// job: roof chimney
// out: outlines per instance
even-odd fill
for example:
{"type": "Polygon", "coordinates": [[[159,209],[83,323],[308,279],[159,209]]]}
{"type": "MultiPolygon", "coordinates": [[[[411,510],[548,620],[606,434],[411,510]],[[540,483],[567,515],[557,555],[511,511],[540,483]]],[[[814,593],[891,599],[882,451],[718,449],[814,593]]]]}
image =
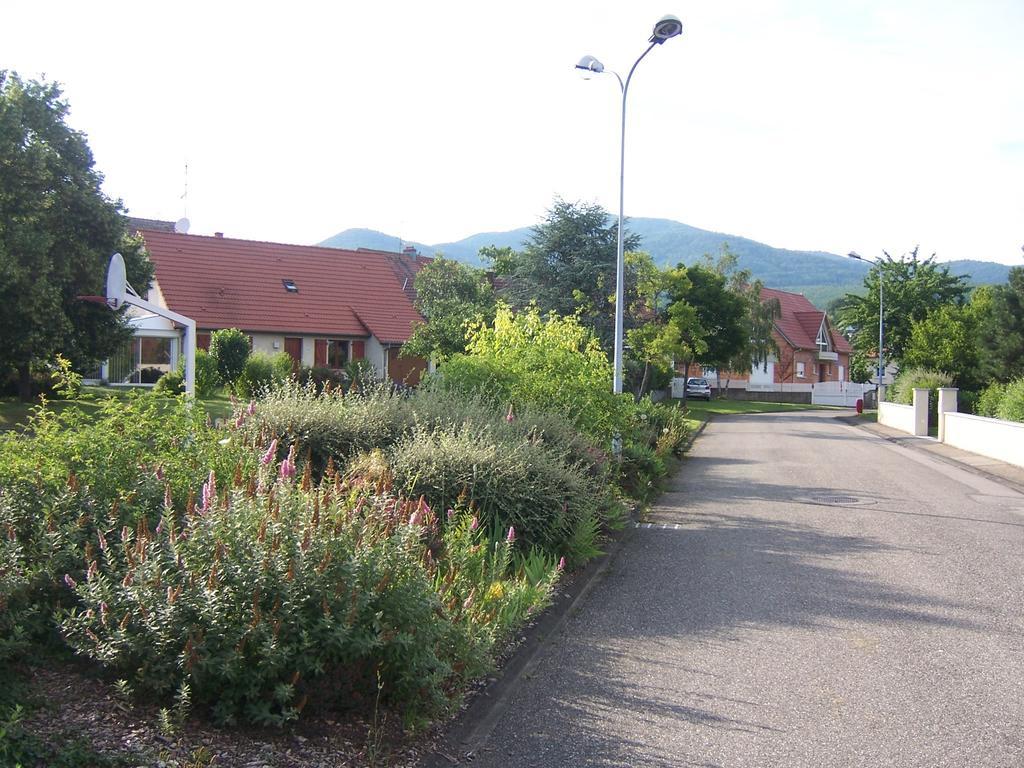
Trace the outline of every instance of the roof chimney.
{"type": "Polygon", "coordinates": [[[405,246],[402,251],[402,255],[410,257],[415,260],[418,256],[418,252],[416,248],[410,245],[411,246],[405,246]]]}
{"type": "Polygon", "coordinates": [[[224,233],[222,232],[215,232],[214,235],[217,238],[222,238],[224,237],[224,233]]]}

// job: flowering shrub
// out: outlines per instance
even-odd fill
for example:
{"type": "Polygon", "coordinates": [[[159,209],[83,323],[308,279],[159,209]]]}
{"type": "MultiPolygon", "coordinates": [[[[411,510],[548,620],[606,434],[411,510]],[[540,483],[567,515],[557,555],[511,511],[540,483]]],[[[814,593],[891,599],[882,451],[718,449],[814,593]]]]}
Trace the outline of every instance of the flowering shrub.
{"type": "Polygon", "coordinates": [[[380,684],[384,699],[422,713],[443,706],[446,694],[461,678],[484,670],[491,644],[521,616],[545,603],[554,579],[553,572],[534,584],[508,570],[514,538],[492,554],[459,524],[441,541],[436,517],[426,504],[348,490],[333,472],[317,487],[307,475],[295,486],[294,451],[277,467],[273,445],[264,454],[260,475],[239,488],[220,483],[211,472],[196,504],[179,523],[169,502],[155,532],[142,526],[99,533],[83,580],[65,577],[81,604],[65,614],[60,626],[70,645],[130,680],[137,690],[163,695],[187,686],[196,705],[210,707],[217,720],[277,724],[296,718],[306,705],[350,704],[371,695],[380,684]],[[433,552],[448,555],[438,562],[433,552]]]}

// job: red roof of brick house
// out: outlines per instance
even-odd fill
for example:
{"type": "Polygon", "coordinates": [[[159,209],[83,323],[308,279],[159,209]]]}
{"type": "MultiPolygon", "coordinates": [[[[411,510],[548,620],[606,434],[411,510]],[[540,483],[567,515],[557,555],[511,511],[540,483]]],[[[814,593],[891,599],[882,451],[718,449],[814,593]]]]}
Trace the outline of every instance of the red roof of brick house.
{"type": "Polygon", "coordinates": [[[819,310],[803,295],[769,288],[762,288],[761,296],[762,301],[774,298],[778,300],[781,308],[781,316],[775,321],[775,326],[780,335],[796,349],[817,349],[817,336],[823,320],[831,336],[834,351],[848,353],[852,350],[847,339],[832,329],[823,311],[819,310]]]}
{"type": "Polygon", "coordinates": [[[385,344],[406,342],[415,323],[422,322],[400,280],[395,263],[378,253],[272,243],[141,229],[156,275],[156,282],[169,308],[196,320],[197,327],[213,329],[235,327],[248,331],[363,337],[372,335],[385,344]],[[284,286],[288,280],[295,286],[294,292],[284,286]]]}

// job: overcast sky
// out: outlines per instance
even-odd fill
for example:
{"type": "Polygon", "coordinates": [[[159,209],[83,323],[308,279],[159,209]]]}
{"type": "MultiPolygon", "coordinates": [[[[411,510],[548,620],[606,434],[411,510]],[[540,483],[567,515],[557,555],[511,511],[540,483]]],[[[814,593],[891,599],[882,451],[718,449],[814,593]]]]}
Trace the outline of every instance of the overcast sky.
{"type": "Polygon", "coordinates": [[[792,249],[902,253],[917,244],[940,259],[975,258],[1020,265],[1024,240],[1024,3],[1020,0],[843,0],[729,0],[449,2],[85,2],[5,3],[0,26],[0,67],[63,83],[73,126],[87,133],[109,196],[120,198],[134,215],[174,220],[188,213],[194,233],[309,244],[351,227],[367,227],[431,244],[537,223],[555,197],[597,202],[617,212],[620,96],[613,76],[582,81],[572,66],[585,53],[624,75],[646,46],[653,23],[666,12],[681,17],[685,32],[653,51],[638,67],[628,96],[626,215],[663,217],[792,249]]]}

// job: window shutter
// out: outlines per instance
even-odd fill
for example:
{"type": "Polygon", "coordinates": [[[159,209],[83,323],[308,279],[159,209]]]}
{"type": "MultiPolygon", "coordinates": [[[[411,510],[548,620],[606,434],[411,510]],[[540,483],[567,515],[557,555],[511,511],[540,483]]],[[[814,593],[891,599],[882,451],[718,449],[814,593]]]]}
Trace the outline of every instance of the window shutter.
{"type": "Polygon", "coordinates": [[[315,339],[315,346],[314,365],[318,367],[326,366],[327,362],[327,339],[315,339]]]}
{"type": "Polygon", "coordinates": [[[351,342],[351,360],[359,360],[364,358],[364,354],[365,342],[362,340],[355,340],[351,342]]]}

